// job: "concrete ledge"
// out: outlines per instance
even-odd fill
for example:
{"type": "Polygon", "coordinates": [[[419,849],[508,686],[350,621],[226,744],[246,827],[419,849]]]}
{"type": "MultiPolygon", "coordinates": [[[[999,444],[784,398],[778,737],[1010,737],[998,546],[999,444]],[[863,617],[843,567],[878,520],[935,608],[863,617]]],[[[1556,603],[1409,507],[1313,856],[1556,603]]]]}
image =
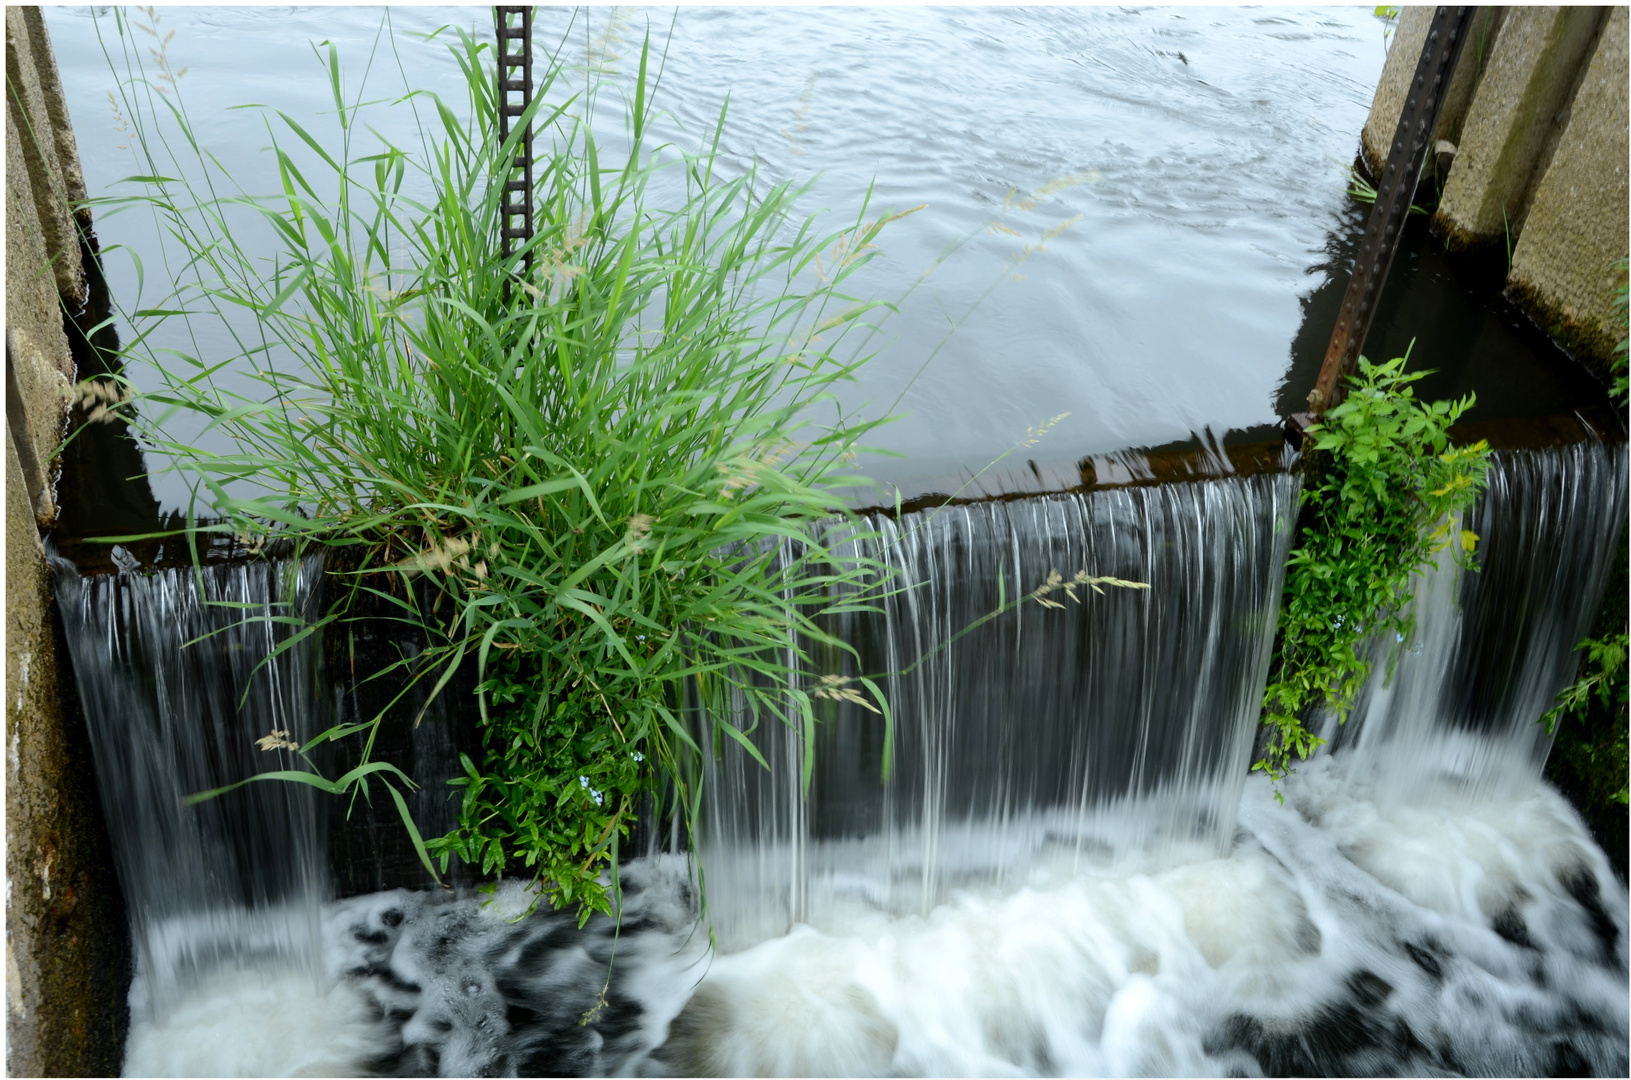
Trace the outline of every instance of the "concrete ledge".
{"type": "Polygon", "coordinates": [[[1620,279],[1616,269],[1631,248],[1631,194],[1628,190],[1628,159],[1631,155],[1628,53],[1631,47],[1626,6],[1611,9],[1545,176],[1540,182],[1513,256],[1507,293],[1559,341],[1585,359],[1604,364],[1626,331],[1615,319],[1612,297],[1620,279]]]}

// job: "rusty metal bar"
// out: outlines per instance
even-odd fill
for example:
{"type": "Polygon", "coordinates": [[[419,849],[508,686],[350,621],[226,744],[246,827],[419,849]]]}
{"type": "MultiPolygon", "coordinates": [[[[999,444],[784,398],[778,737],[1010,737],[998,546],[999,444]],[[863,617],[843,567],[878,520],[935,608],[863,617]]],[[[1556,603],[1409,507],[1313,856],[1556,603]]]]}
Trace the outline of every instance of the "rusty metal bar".
{"type": "MultiPolygon", "coordinates": [[[[499,139],[502,144],[512,133],[512,121],[521,117],[533,97],[532,56],[532,7],[500,7],[495,8],[498,51],[497,88],[499,139]],[[511,51],[512,42],[518,44],[518,51],[511,51]],[[511,98],[519,93],[519,101],[511,98]]],[[[514,254],[516,241],[526,242],[534,236],[532,128],[530,122],[523,131],[516,155],[502,177],[500,230],[501,254],[506,267],[514,254]]],[[[523,253],[523,277],[530,277],[534,255],[529,247],[523,253]]],[[[504,284],[505,300],[509,300],[511,270],[504,284]]]]}
{"type": "Polygon", "coordinates": [[[1475,6],[1436,8],[1377,189],[1377,196],[1359,246],[1354,268],[1316,384],[1308,399],[1313,419],[1340,402],[1345,390],[1345,380],[1355,369],[1404,226],[1456,62],[1470,30],[1475,6]]]}

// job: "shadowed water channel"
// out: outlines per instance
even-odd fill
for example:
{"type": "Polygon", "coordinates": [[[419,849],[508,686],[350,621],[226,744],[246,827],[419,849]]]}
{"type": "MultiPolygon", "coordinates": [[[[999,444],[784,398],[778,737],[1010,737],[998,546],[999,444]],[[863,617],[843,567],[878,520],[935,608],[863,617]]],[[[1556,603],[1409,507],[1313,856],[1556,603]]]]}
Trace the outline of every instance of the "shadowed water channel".
{"type": "MultiPolygon", "coordinates": [[[[116,527],[88,497],[60,528],[59,593],[139,956],[127,1074],[201,1074],[1621,1074],[1626,1071],[1627,895],[1571,809],[1538,779],[1550,742],[1533,721],[1564,683],[1626,514],[1627,450],[1578,426],[1565,446],[1502,452],[1472,526],[1484,538],[1481,574],[1441,567],[1420,579],[1416,638],[1385,663],[1352,722],[1278,793],[1248,772],[1297,492],[1265,425],[1301,406],[1361,220],[1341,189],[1382,55],[1379,24],[1361,12],[683,10],[676,20],[665,89],[678,139],[734,94],[728,158],[780,175],[821,167],[816,202],[839,205],[876,173],[885,205],[928,203],[868,283],[897,292],[958,236],[978,237],[904,307],[858,399],[912,410],[888,437],[911,456],[883,476],[909,495],[954,488],[1047,416],[1072,412],[1024,468],[983,478],[979,489],[1057,493],[871,517],[905,589],[880,612],[840,624],[895,703],[893,772],[885,783],[878,718],[834,701],[811,748],[776,726],[754,732],[771,773],[730,744],[710,759],[700,857],[707,911],[685,850],[657,828],[624,867],[624,925],[534,914],[520,885],[430,891],[384,806],[333,807],[307,789],[263,782],[194,807],[184,797],[272,766],[254,742],[276,731],[292,742],[367,708],[357,677],[403,642],[302,643],[255,667],[290,631],[277,617],[320,600],[320,566],[263,560],[192,572],[137,545],[100,558],[72,539],[116,527]],[[1111,575],[1150,585],[1031,605],[953,642],[957,630],[1053,573],[1111,575]],[[1010,237],[984,229],[1012,189],[1033,194],[1069,178],[1007,222],[1030,237],[1082,215],[1020,272],[1010,237]],[[906,385],[943,336],[944,310],[972,313],[917,383],[906,385]],[[1143,449],[1189,441],[1198,451],[1175,457],[1143,449]],[[814,754],[808,797],[796,780],[814,754]]],[[[1484,419],[1530,418],[1603,406],[1601,390],[1422,235],[1411,236],[1372,341],[1443,369],[1429,394],[1479,389],[1484,419]]],[[[166,12],[177,42],[239,60],[193,65],[193,99],[273,100],[301,114],[322,112],[327,87],[285,77],[309,36],[366,51],[381,17],[359,10],[271,12],[166,12]]],[[[83,12],[50,13],[92,192],[126,172],[97,126],[104,72],[83,12]]],[[[386,753],[424,782],[413,809],[429,832],[452,825],[444,787],[471,723],[455,711],[400,727],[386,753]]],[[[405,37],[470,10],[400,12],[399,43],[429,83],[443,76],[405,37]]],[[[200,128],[248,168],[260,139],[210,114],[200,128]]],[[[154,243],[138,221],[100,220],[103,245],[154,243]]],[[[181,509],[186,494],[160,481],[157,508],[181,509]]],[[[122,299],[136,286],[115,259],[108,281],[122,299]]],[[[65,484],[97,484],[87,462],[65,484]]]]}

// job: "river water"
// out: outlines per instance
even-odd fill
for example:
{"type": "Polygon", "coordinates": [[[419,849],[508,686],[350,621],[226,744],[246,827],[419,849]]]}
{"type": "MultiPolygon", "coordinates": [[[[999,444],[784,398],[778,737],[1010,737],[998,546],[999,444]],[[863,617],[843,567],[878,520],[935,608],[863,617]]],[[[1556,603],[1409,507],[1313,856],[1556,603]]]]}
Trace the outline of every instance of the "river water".
{"type": "MultiPolygon", "coordinates": [[[[846,396],[863,415],[903,414],[873,441],[906,456],[866,460],[868,474],[911,495],[956,490],[1048,418],[1068,414],[1021,463],[1012,458],[966,492],[1053,489],[1079,482],[1077,463],[1090,454],[1171,443],[1205,432],[1265,439],[1267,424],[1303,407],[1366,212],[1346,195],[1347,173],[1386,52],[1385,25],[1369,8],[723,8],[542,10],[534,33],[539,51],[561,49],[569,63],[591,54],[615,89],[628,86],[646,33],[664,54],[657,136],[697,150],[730,95],[721,153],[726,169],[756,166],[767,180],[814,179],[803,209],[842,229],[871,185],[877,210],[925,209],[891,226],[855,291],[902,304],[867,347],[878,353],[846,396]]],[[[275,191],[269,129],[251,103],[287,111],[332,149],[339,130],[315,42],[338,46],[348,101],[390,101],[411,84],[463,108],[462,76],[444,47],[455,26],[490,37],[490,14],[483,8],[187,8],[158,10],[174,90],[201,142],[248,192],[275,191]]],[[[1485,417],[1563,412],[1602,395],[1484,282],[1449,264],[1420,228],[1399,257],[1398,285],[1383,298],[1371,353],[1398,354],[1417,338],[1416,365],[1442,369],[1433,392],[1481,391],[1485,417]]],[[[143,171],[107,95],[116,85],[104,48],[121,48],[106,9],[47,9],[91,195],[129,193],[117,181],[143,171]]],[[[96,215],[113,297],[128,311],[165,304],[161,235],[151,215],[108,207],[96,215]]],[[[417,145],[411,109],[378,104],[364,109],[367,124],[400,145],[417,145]]],[[[156,338],[218,361],[234,351],[223,330],[199,324],[195,343],[173,325],[156,338]]],[[[175,476],[154,479],[161,508],[185,507],[187,490],[175,476]]],[[[242,242],[270,258],[272,236],[245,224],[242,242]]],[[[321,173],[313,153],[283,137],[309,176],[321,173]]],[[[160,40],[134,28],[130,41],[139,56],[160,40]]]]}
{"type": "MultiPolygon", "coordinates": [[[[253,739],[304,740],[344,694],[307,642],[257,662],[287,631],[275,602],[310,595],[312,567],[249,565],[84,578],[59,561],[59,588],[106,801],[121,816],[121,873],[139,955],[125,1068],[128,1075],[983,1074],[1625,1074],[1627,894],[1573,811],[1537,778],[1548,746],[1532,719],[1561,685],[1625,513],[1626,449],[1595,443],[1503,456],[1479,511],[1488,580],[1443,567],[1423,575],[1416,599],[1422,630],[1325,754],[1279,788],[1246,774],[1297,480],[1283,473],[957,507],[892,548],[911,592],[853,635],[886,663],[927,654],[990,603],[994,573],[1020,588],[1080,570],[1151,582],[999,621],[900,679],[896,780],[882,784],[875,724],[845,713],[821,731],[810,799],[785,782],[718,759],[700,847],[714,890],[703,912],[687,858],[658,840],[625,866],[623,927],[527,911],[525,889],[348,892],[316,867],[321,811],[266,784],[242,802],[176,813],[180,795],[240,778],[253,739]]],[[[907,456],[871,469],[909,494],[953,488],[1048,418],[1067,412],[1024,468],[985,478],[987,488],[1071,486],[1081,458],[1212,434],[1257,439],[1306,392],[1363,214],[1345,196],[1347,166],[1386,52],[1371,9],[692,9],[541,13],[537,37],[587,50],[626,81],[648,21],[668,47],[661,131],[692,146],[730,91],[726,165],[779,178],[818,173],[807,207],[851,214],[868,183],[879,208],[927,207],[893,227],[862,288],[902,302],[853,403],[907,414],[882,440],[907,456]]],[[[234,9],[162,9],[156,33],[198,134],[252,190],[268,190],[266,129],[237,103],[273,104],[321,127],[331,104],[311,43],[338,43],[352,94],[385,98],[411,81],[461,99],[460,73],[425,34],[452,23],[489,33],[488,10],[234,9]]],[[[1487,387],[1486,417],[1558,413],[1601,396],[1530,328],[1419,233],[1410,238],[1374,340],[1442,368],[1437,393],[1487,387]]],[[[48,11],[92,194],[137,170],[107,98],[106,9],[48,11]]],[[[160,304],[167,288],[153,222],[106,206],[96,217],[113,295],[127,310],[160,304]]],[[[802,747],[767,730],[757,736],[797,775],[802,747]]],[[[379,108],[379,129],[405,141],[411,115],[379,108]]],[[[224,357],[227,335],[206,330],[192,349],[224,357]]],[[[158,477],[158,505],[185,506],[186,491],[158,477]]]]}

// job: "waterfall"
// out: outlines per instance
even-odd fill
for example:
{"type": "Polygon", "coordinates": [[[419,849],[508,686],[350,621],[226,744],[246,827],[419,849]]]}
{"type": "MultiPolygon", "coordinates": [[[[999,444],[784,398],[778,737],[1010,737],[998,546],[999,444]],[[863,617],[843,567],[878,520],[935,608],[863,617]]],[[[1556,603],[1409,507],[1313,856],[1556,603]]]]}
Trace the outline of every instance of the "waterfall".
{"type": "MultiPolygon", "coordinates": [[[[1277,788],[1249,770],[1299,488],[1290,474],[1229,477],[871,516],[844,544],[895,572],[878,610],[835,613],[828,625],[856,654],[816,655],[817,675],[877,674],[893,708],[892,772],[885,781],[883,719],[848,701],[821,699],[812,741],[770,722],[751,733],[770,771],[728,739],[704,759],[697,857],[651,853],[622,866],[623,922],[538,911],[524,880],[482,890],[389,888],[407,877],[405,853],[388,849],[383,815],[340,828],[306,786],[260,782],[190,807],[184,797],[295,762],[254,742],[277,731],[300,743],[337,717],[360,718],[396,684],[368,680],[402,644],[362,629],[345,645],[345,677],[323,684],[315,646],[286,617],[315,614],[322,566],[312,559],[82,578],[59,560],[57,585],[139,956],[126,1072],[137,1075],[992,1074],[1619,1074],[1627,1068],[1626,892],[1568,804],[1538,778],[1551,740],[1536,721],[1569,678],[1626,513],[1627,448],[1581,444],[1495,455],[1488,489],[1463,523],[1481,536],[1476,573],[1443,559],[1416,582],[1414,637],[1375,645],[1376,670],[1347,725],[1323,724],[1329,746],[1277,788]],[[1079,571],[1149,584],[1142,589],[1062,589],[1079,571]],[[1053,608],[1030,596],[1058,572],[1053,608]]],[[[422,730],[387,723],[393,758],[421,773],[472,742],[449,706],[422,730]]],[[[427,786],[412,797],[426,822],[450,813],[446,791],[427,786]]]]}
{"type": "Polygon", "coordinates": [[[301,972],[315,984],[320,978],[320,910],[328,872],[319,829],[322,808],[312,787],[286,782],[254,783],[214,799],[187,806],[186,798],[271,769],[300,767],[287,749],[260,750],[255,740],[274,735],[299,744],[319,731],[315,640],[295,641],[295,618],[311,616],[319,593],[322,559],[310,556],[300,562],[270,561],[82,577],[65,560],[55,559],[57,593],[130,922],[139,978],[132,1011],[161,1019],[174,1003],[215,980],[243,970],[273,968],[301,972]]]}
{"type": "Polygon", "coordinates": [[[742,947],[806,921],[820,926],[852,906],[924,915],[956,888],[1008,886],[1076,873],[1086,862],[1149,854],[1217,855],[1227,851],[1253,742],[1296,502],[1297,481],[1285,473],[1005,502],[989,502],[873,519],[859,553],[884,561],[895,573],[879,612],[840,615],[832,629],[859,652],[842,674],[893,672],[880,682],[894,712],[893,775],[883,783],[883,723],[878,715],[850,703],[829,701],[815,733],[809,798],[801,790],[804,738],[777,722],[762,723],[752,735],[771,772],[730,741],[705,763],[701,859],[713,927],[726,948],[742,947]],[[958,634],[1009,599],[1034,590],[1056,572],[1067,581],[1080,571],[1148,584],[1146,589],[1076,587],[1074,602],[1061,587],[1047,595],[1057,608],[1031,600],[964,636],[958,634]]]}
{"type": "Polygon", "coordinates": [[[1600,603],[1612,555],[1627,519],[1627,445],[1582,442],[1558,447],[1492,454],[1488,489],[1466,515],[1464,526],[1479,534],[1475,573],[1457,565],[1448,549],[1440,554],[1434,567],[1417,577],[1413,600],[1416,631],[1409,642],[1381,642],[1374,655],[1376,670],[1344,730],[1325,718],[1321,733],[1336,747],[1366,754],[1392,798],[1418,798],[1451,792],[1461,799],[1520,798],[1539,780],[1553,737],[1538,720],[1576,673],[1576,644],[1586,635],[1600,603]]]}

